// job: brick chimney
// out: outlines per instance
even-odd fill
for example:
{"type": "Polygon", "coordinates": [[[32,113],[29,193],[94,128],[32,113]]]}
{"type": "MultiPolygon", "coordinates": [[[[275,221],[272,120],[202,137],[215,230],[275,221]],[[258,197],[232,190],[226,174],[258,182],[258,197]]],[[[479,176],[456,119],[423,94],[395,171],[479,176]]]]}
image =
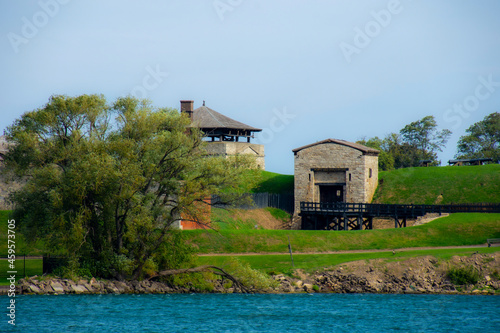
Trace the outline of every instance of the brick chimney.
{"type": "Polygon", "coordinates": [[[194,101],[192,100],[181,100],[180,102],[181,106],[180,108],[181,114],[184,113],[186,113],[189,117],[191,120],[193,117],[193,107],[194,101]]]}

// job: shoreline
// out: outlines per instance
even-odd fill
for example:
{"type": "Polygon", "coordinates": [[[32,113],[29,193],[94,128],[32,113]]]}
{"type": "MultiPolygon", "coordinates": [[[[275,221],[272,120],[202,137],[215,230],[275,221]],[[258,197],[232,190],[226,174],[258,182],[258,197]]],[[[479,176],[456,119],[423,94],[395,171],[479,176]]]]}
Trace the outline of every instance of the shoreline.
{"type": "MultiPolygon", "coordinates": [[[[282,294],[311,293],[361,293],[384,294],[460,294],[483,295],[500,295],[500,251],[489,254],[474,254],[470,256],[454,256],[448,260],[439,260],[431,256],[416,257],[400,261],[390,261],[382,259],[363,260],[342,264],[330,269],[309,273],[296,269],[291,276],[280,274],[270,276],[274,281],[275,287],[264,289],[258,289],[251,286],[246,286],[251,293],[282,294]],[[457,285],[451,282],[449,276],[450,269],[469,268],[476,272],[477,281],[473,284],[457,285]]],[[[146,280],[140,281],[124,281],[88,279],[81,278],[76,281],[51,277],[35,277],[18,280],[17,294],[153,294],[176,293],[243,293],[238,289],[233,287],[227,280],[217,279],[206,281],[210,287],[201,289],[192,285],[182,286],[173,286],[166,283],[146,280]]]]}
{"type": "MultiPolygon", "coordinates": [[[[410,287],[405,290],[381,291],[370,291],[362,288],[362,285],[354,286],[354,290],[350,288],[336,291],[328,290],[315,290],[314,285],[302,284],[296,285],[295,290],[282,290],[281,288],[265,290],[254,290],[248,293],[234,290],[231,288],[223,290],[204,291],[183,287],[172,287],[164,283],[156,282],[144,285],[141,281],[133,281],[127,282],[108,280],[100,281],[101,286],[96,289],[88,290],[83,290],[81,284],[70,282],[66,279],[50,278],[46,286],[37,285],[33,288],[34,284],[30,283],[31,286],[27,288],[19,284],[16,288],[16,295],[51,295],[55,296],[62,295],[126,295],[171,294],[274,294],[279,295],[302,294],[363,294],[396,295],[406,294],[415,295],[471,295],[494,296],[500,296],[500,289],[483,289],[484,286],[480,289],[474,286],[465,286],[465,290],[460,290],[450,285],[450,289],[446,290],[441,289],[435,290],[430,290],[410,287]],[[48,291],[45,289],[49,284],[52,290],[48,291]]],[[[6,296],[8,289],[0,288],[0,296],[6,296]]]]}

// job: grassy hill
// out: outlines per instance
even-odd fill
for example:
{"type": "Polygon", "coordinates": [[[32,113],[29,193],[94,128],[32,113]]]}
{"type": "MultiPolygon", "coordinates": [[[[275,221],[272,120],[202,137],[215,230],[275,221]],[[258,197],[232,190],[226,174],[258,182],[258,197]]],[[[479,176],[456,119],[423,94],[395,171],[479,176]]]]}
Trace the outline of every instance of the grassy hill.
{"type": "Polygon", "coordinates": [[[210,231],[197,230],[185,231],[198,253],[246,253],[259,252],[263,253],[276,252],[287,253],[289,236],[294,252],[319,252],[353,250],[386,249],[393,249],[413,247],[425,247],[456,246],[485,244],[488,238],[500,238],[500,214],[466,213],[468,214],[453,214],[420,226],[407,228],[353,231],[315,231],[293,230],[262,230],[250,229],[210,231]]]}
{"type": "Polygon", "coordinates": [[[500,164],[495,164],[480,166],[462,166],[458,167],[448,166],[444,167],[410,168],[379,172],[379,185],[374,197],[373,203],[408,204],[442,204],[465,203],[500,203],[500,164]]]}
{"type": "MultiPolygon", "coordinates": [[[[379,172],[379,185],[374,197],[373,203],[430,204],[438,204],[500,202],[500,164],[495,164],[480,166],[464,166],[458,167],[448,166],[444,167],[410,168],[379,172]]],[[[294,181],[294,175],[286,175],[265,171],[260,171],[252,176],[257,177],[257,185],[251,190],[256,193],[264,192],[275,193],[293,193],[294,181]]]]}
{"type": "Polygon", "coordinates": [[[258,179],[257,184],[253,189],[254,193],[293,193],[294,189],[294,175],[286,175],[265,171],[259,170],[257,175],[258,179]]]}

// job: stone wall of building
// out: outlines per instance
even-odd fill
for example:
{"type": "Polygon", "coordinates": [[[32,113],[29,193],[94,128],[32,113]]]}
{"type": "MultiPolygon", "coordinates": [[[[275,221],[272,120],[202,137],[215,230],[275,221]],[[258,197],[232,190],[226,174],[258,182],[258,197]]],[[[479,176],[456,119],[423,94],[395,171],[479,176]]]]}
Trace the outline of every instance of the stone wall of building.
{"type": "Polygon", "coordinates": [[[365,175],[366,179],[365,188],[365,198],[363,202],[367,203],[371,202],[376,189],[378,185],[378,156],[368,155],[364,155],[365,175]]]}
{"type": "Polygon", "coordinates": [[[210,154],[224,156],[248,155],[255,156],[257,165],[260,169],[265,170],[265,158],[264,145],[243,142],[217,141],[215,142],[207,142],[206,149],[210,154]]]}
{"type": "Polygon", "coordinates": [[[378,156],[367,154],[360,150],[344,145],[329,142],[310,146],[295,152],[295,164],[294,168],[295,180],[295,214],[300,213],[300,201],[313,202],[320,202],[320,191],[319,184],[328,185],[328,184],[343,185],[343,201],[348,202],[369,202],[372,198],[378,182],[378,156]]]}
{"type": "Polygon", "coordinates": [[[16,182],[12,180],[10,176],[6,174],[3,168],[2,162],[0,159],[0,210],[10,210],[14,208],[8,199],[9,196],[12,192],[17,191],[25,184],[21,182],[16,182]]]}

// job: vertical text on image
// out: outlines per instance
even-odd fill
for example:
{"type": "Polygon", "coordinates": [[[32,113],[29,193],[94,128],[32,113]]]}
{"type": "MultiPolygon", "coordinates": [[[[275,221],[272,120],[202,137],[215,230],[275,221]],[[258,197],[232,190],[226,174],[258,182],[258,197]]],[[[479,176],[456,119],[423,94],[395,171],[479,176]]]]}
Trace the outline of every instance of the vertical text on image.
{"type": "Polygon", "coordinates": [[[10,320],[8,320],[8,324],[15,325],[16,313],[16,274],[17,274],[16,267],[16,247],[15,236],[16,221],[13,219],[7,221],[7,229],[8,231],[7,235],[8,261],[8,268],[7,272],[9,285],[8,295],[9,299],[9,306],[6,307],[8,311],[7,315],[10,320]]]}

